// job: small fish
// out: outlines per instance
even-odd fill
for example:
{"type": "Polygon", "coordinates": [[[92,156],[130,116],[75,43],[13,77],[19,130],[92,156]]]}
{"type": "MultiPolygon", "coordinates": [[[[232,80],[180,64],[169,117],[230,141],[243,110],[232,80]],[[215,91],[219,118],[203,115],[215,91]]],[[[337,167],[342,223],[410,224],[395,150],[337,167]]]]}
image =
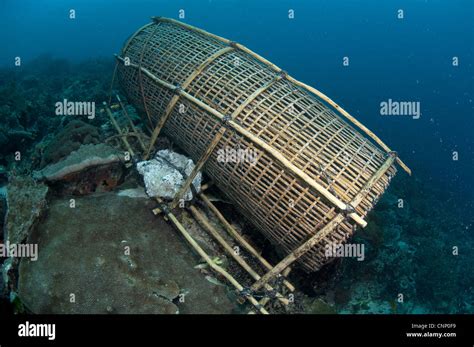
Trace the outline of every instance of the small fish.
{"type": "Polygon", "coordinates": [[[212,202],[221,202],[229,204],[231,203],[227,200],[220,197],[214,195],[210,193],[206,193],[207,198],[212,202]]]}
{"type": "MultiPolygon", "coordinates": [[[[193,268],[198,269],[204,269],[208,267],[208,264],[206,262],[198,264],[193,268]]],[[[214,257],[212,260],[213,263],[217,265],[222,265],[223,263],[223,261],[218,257],[214,257]]]]}
{"type": "Polygon", "coordinates": [[[222,260],[218,257],[214,257],[212,260],[213,263],[217,265],[221,265],[223,264],[223,260],[222,260]]]}
{"type": "Polygon", "coordinates": [[[216,284],[214,285],[225,286],[224,284],[215,278],[208,275],[204,277],[207,279],[205,280],[207,280],[211,283],[216,284]]]}

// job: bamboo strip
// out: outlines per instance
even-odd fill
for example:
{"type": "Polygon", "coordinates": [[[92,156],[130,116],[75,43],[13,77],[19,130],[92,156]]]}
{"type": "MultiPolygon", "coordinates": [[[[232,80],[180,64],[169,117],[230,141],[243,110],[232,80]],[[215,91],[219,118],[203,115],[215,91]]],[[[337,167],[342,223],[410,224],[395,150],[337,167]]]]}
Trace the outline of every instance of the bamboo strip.
{"type": "Polygon", "coordinates": [[[223,136],[226,131],[226,127],[221,127],[209,146],[195,165],[192,171],[186,179],[186,180],[177,193],[174,198],[170,205],[170,210],[176,207],[182,197],[190,187],[194,179],[204,165],[223,136]]]}
{"type": "MultiPolygon", "coordinates": [[[[179,93],[173,96],[168,105],[163,116],[160,119],[153,132],[149,146],[148,150],[143,160],[147,160],[161,131],[171,114],[174,107],[179,99],[179,93]]],[[[185,81],[181,87],[182,89],[186,89],[193,80],[213,61],[224,54],[233,50],[235,48],[229,47],[225,47],[212,55],[205,60],[185,81]]]]}
{"type": "Polygon", "coordinates": [[[153,22],[149,23],[148,23],[139,28],[134,34],[132,34],[126,42],[122,50],[122,53],[125,53],[128,48],[128,47],[133,39],[142,31],[146,28],[150,26],[156,24],[153,22]]]}
{"type": "Polygon", "coordinates": [[[175,24],[185,28],[192,31],[200,33],[206,36],[211,37],[226,44],[232,43],[231,42],[231,41],[203,30],[195,27],[170,18],[155,16],[151,17],[154,23],[165,22],[175,24]]]}
{"type": "MultiPolygon", "coordinates": [[[[192,247],[206,262],[209,266],[211,268],[218,273],[228,280],[239,292],[243,292],[244,288],[237,280],[224,269],[220,266],[214,263],[207,253],[205,252],[172,213],[169,212],[166,214],[169,219],[192,247]]],[[[265,314],[270,314],[265,308],[261,307],[258,301],[254,297],[250,295],[245,295],[246,299],[253,305],[255,306],[260,313],[265,314]]]]}
{"type": "Polygon", "coordinates": [[[108,103],[110,104],[112,100],[112,94],[113,88],[115,81],[118,68],[118,60],[115,64],[113,73],[110,87],[109,94],[109,98],[108,103]]]}
{"type": "Polygon", "coordinates": [[[121,99],[117,93],[116,97],[118,101],[123,113],[126,117],[132,129],[136,134],[138,141],[143,151],[147,150],[146,149],[146,148],[141,137],[132,120],[125,108],[121,99]]]}
{"type": "Polygon", "coordinates": [[[142,99],[144,109],[150,124],[150,126],[153,126],[146,99],[144,92],[143,83],[142,73],[142,69],[141,68],[145,51],[148,47],[148,44],[151,38],[155,33],[159,26],[160,25],[156,25],[154,29],[152,30],[151,34],[148,35],[144,44],[143,45],[138,66],[140,67],[138,70],[138,83],[140,88],[142,99]]]}
{"type": "MultiPolygon", "coordinates": [[[[257,290],[273,278],[279,275],[282,271],[312,248],[312,247],[320,242],[334,230],[345,218],[344,214],[339,213],[325,226],[315,235],[292,252],[287,256],[271,270],[265,274],[262,278],[253,284],[251,288],[253,290],[257,290]]],[[[366,184],[356,197],[351,204],[354,208],[362,201],[365,196],[371,189],[374,184],[383,176],[393,163],[395,159],[394,156],[389,156],[386,161],[378,170],[366,184]]]]}
{"type": "Polygon", "coordinates": [[[232,114],[231,118],[234,119],[241,113],[243,109],[247,106],[256,98],[262,93],[265,91],[277,82],[283,78],[279,75],[272,80],[256,90],[240,105],[236,109],[232,114]]]}
{"type": "MultiPolygon", "coordinates": [[[[347,210],[348,206],[322,186],[288,160],[280,153],[270,146],[265,142],[245,129],[234,121],[230,120],[228,123],[233,130],[237,131],[240,135],[244,136],[256,145],[264,150],[286,168],[292,172],[304,182],[309,185],[325,197],[330,202],[340,209],[343,210],[347,210]]],[[[176,87],[169,83],[160,79],[146,69],[135,64],[130,63],[129,66],[143,70],[144,73],[157,83],[176,92],[217,118],[222,121],[225,117],[218,111],[209,106],[180,88],[176,87]]],[[[366,221],[355,213],[349,213],[349,217],[353,219],[356,223],[363,227],[367,225],[366,221]]],[[[120,61],[124,62],[123,58],[117,57],[120,61]]]]}
{"type": "MultiPolygon", "coordinates": [[[[258,281],[261,277],[242,257],[235,252],[235,251],[220,234],[206,219],[204,216],[195,206],[191,205],[190,210],[195,218],[214,238],[234,260],[255,280],[258,281]]],[[[289,305],[289,300],[282,295],[276,291],[276,298],[285,305],[289,305]]],[[[267,284],[265,284],[265,289],[269,291],[274,291],[274,288],[267,284]]]]}
{"type": "MultiPolygon", "coordinates": [[[[312,87],[289,76],[288,79],[297,85],[303,88],[316,95],[321,99],[325,101],[351,122],[373,140],[388,153],[392,151],[383,141],[364,125],[354,117],[352,116],[346,111],[331,99],[323,93],[316,89],[312,87]]],[[[398,164],[410,175],[412,174],[411,170],[400,158],[396,158],[398,164]]]]}
{"type": "MultiPolygon", "coordinates": [[[[108,106],[107,102],[104,101],[103,104],[111,122],[111,123],[119,134],[122,135],[123,135],[122,131],[116,121],[112,114],[110,109],[108,106]]],[[[128,150],[133,158],[135,154],[133,150],[130,145],[126,137],[120,136],[122,137],[120,137],[127,150],[128,150]]]]}
{"type": "MultiPolygon", "coordinates": [[[[388,153],[392,150],[378,137],[358,120],[352,116],[340,106],[322,92],[304,83],[297,80],[287,74],[287,79],[302,88],[317,96],[319,98],[323,100],[331,106],[341,115],[348,120],[373,140],[388,153]]],[[[250,55],[280,74],[283,70],[276,65],[244,46],[219,36],[206,31],[173,19],[160,17],[151,17],[155,23],[164,22],[172,23],[198,33],[208,36],[227,44],[231,44],[236,48],[250,55]]],[[[398,164],[411,176],[411,171],[405,163],[400,158],[396,158],[398,164]]]]}
{"type": "MultiPolygon", "coordinates": [[[[208,208],[213,212],[222,224],[224,228],[239,244],[259,261],[267,270],[271,270],[273,267],[266,259],[261,256],[255,248],[251,245],[235,230],[221,213],[218,209],[209,199],[204,193],[200,193],[199,195],[208,208]]],[[[291,283],[286,280],[282,283],[292,292],[296,289],[291,283]]]]}
{"type": "MultiPolygon", "coordinates": [[[[225,133],[227,128],[221,128],[216,136],[201,157],[191,173],[188,177],[178,193],[176,195],[170,206],[171,210],[176,207],[180,199],[190,187],[195,177],[204,165],[211,155],[213,151],[225,133]]],[[[277,76],[275,79],[258,89],[241,105],[234,111],[230,117],[230,120],[235,119],[242,110],[261,93],[267,89],[277,81],[281,79],[281,76],[277,76]]],[[[186,80],[185,84],[187,87],[195,77],[211,62],[223,54],[234,49],[231,47],[227,47],[219,51],[209,58],[186,80]]],[[[174,101],[172,100],[170,104],[174,101]]]]}

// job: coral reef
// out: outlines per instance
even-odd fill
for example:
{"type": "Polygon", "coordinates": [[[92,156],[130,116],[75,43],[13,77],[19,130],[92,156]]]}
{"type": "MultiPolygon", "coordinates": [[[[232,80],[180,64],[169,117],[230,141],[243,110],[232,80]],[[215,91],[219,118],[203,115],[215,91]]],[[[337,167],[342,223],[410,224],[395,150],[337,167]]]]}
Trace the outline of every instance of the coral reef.
{"type": "MultiPolygon", "coordinates": [[[[73,64],[61,59],[57,59],[44,55],[19,68],[0,69],[0,132],[0,164],[10,164],[13,153],[19,151],[24,154],[34,151],[34,147],[45,137],[58,131],[70,121],[75,120],[68,117],[62,117],[55,114],[54,104],[64,99],[101,103],[106,97],[105,92],[110,87],[110,72],[113,68],[113,59],[96,59],[78,64],[73,64]]],[[[92,120],[87,120],[89,124],[94,125],[102,124],[106,118],[99,114],[92,120]]]]}
{"type": "MultiPolygon", "coordinates": [[[[24,243],[37,224],[37,223],[44,214],[47,206],[47,200],[48,188],[46,185],[37,183],[31,178],[27,176],[23,177],[11,175],[9,178],[9,185],[3,189],[1,189],[0,200],[2,200],[2,219],[3,223],[2,238],[2,243],[7,244],[14,244],[18,245],[24,243]]],[[[19,258],[2,259],[1,269],[0,292],[0,296],[7,296],[15,292],[18,277],[17,274],[19,258]]]]}
{"type": "Polygon", "coordinates": [[[39,242],[39,256],[36,262],[23,259],[20,266],[19,295],[23,302],[35,313],[176,313],[230,313],[238,309],[228,296],[226,287],[215,285],[206,280],[195,266],[200,260],[190,252],[188,246],[166,222],[150,213],[153,204],[149,199],[125,197],[112,192],[76,198],[76,208],[70,208],[68,199],[60,198],[51,201],[48,216],[31,236],[28,242],[39,242]],[[75,302],[71,302],[71,293],[75,298],[75,302]]]}
{"type": "Polygon", "coordinates": [[[6,203],[7,209],[4,226],[5,239],[12,243],[19,244],[25,241],[33,227],[47,206],[46,197],[49,188],[43,184],[35,182],[31,177],[22,177],[12,176],[9,180],[9,185],[7,186],[6,203]]]}
{"type": "Polygon", "coordinates": [[[33,177],[38,180],[47,180],[59,195],[85,195],[90,193],[107,191],[111,190],[121,182],[124,174],[121,155],[119,151],[105,144],[89,144],[80,146],[78,150],[71,153],[66,158],[39,171],[33,172],[33,177]]]}
{"type": "Polygon", "coordinates": [[[40,167],[43,168],[49,164],[57,162],[69,155],[70,153],[79,149],[82,145],[91,144],[98,144],[100,141],[100,136],[97,128],[80,120],[72,120],[60,131],[54,137],[50,142],[48,142],[42,151],[42,155],[40,167]]]}
{"type": "Polygon", "coordinates": [[[68,176],[89,168],[99,166],[120,162],[121,161],[120,152],[115,149],[114,148],[104,144],[100,144],[94,145],[90,144],[88,145],[82,145],[78,150],[73,152],[63,160],[33,173],[33,177],[38,180],[56,181],[63,179],[68,176]]]}
{"type": "Polygon", "coordinates": [[[445,193],[417,179],[400,176],[386,193],[372,213],[368,217],[368,227],[357,232],[352,242],[363,242],[367,251],[366,261],[359,262],[354,259],[344,259],[339,266],[340,276],[327,279],[325,289],[322,295],[327,302],[335,304],[339,313],[463,313],[473,312],[474,293],[470,289],[474,280],[472,257],[468,256],[474,247],[473,241],[469,234],[469,229],[472,224],[469,216],[462,220],[463,210],[450,203],[448,209],[447,204],[451,199],[445,193]],[[452,253],[454,245],[462,250],[459,256],[452,253]],[[403,198],[403,205],[399,205],[399,198],[403,198]]]}

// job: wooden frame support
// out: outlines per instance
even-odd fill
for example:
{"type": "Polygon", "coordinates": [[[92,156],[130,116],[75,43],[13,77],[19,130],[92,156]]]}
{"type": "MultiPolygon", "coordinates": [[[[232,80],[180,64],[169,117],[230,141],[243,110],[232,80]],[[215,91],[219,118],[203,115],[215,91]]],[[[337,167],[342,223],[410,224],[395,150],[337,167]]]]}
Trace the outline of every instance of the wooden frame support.
{"type": "Polygon", "coordinates": [[[124,145],[129,152],[132,157],[136,156],[135,155],[135,154],[127,139],[125,139],[127,138],[122,136],[123,134],[111,111],[107,103],[104,100],[103,104],[107,114],[108,114],[111,123],[118,133],[124,145]]]}
{"type": "MultiPolygon", "coordinates": [[[[199,196],[204,203],[215,215],[219,220],[229,234],[248,252],[262,264],[267,270],[271,270],[273,267],[269,262],[260,255],[258,251],[243,238],[230,224],[220,212],[218,209],[209,199],[204,193],[199,194],[199,196]]],[[[291,283],[284,279],[283,284],[292,292],[296,289],[291,283]]]]}
{"type": "MultiPolygon", "coordinates": [[[[181,94],[177,93],[171,99],[166,109],[164,115],[160,119],[152,134],[151,139],[148,150],[143,160],[147,160],[149,157],[156,141],[161,131],[172,112],[174,107],[179,99],[180,95],[181,94]]],[[[185,81],[178,89],[186,89],[195,78],[211,63],[219,57],[233,50],[233,47],[225,47],[212,55],[205,60],[185,81]]],[[[178,90],[177,86],[174,90],[178,90]]]]}
{"type": "MultiPolygon", "coordinates": [[[[184,227],[178,220],[174,214],[168,211],[163,211],[168,219],[178,230],[195,251],[203,258],[210,268],[224,277],[231,284],[237,289],[239,293],[243,293],[245,289],[235,278],[224,269],[220,266],[215,263],[211,258],[199,245],[184,227]]],[[[269,314],[269,312],[263,307],[260,304],[251,294],[246,294],[245,297],[260,313],[265,314],[269,314]]],[[[158,202],[162,203],[161,199],[157,199],[158,202]]]]}
{"type": "Polygon", "coordinates": [[[116,98],[122,110],[122,112],[126,117],[130,125],[132,130],[137,134],[137,138],[141,148],[144,152],[146,149],[146,148],[142,138],[140,135],[140,133],[136,128],[123,103],[119,95],[117,94],[116,93],[116,98]]]}
{"type": "Polygon", "coordinates": [[[192,183],[196,176],[202,168],[223,136],[227,128],[221,127],[209,146],[195,165],[192,171],[183,184],[180,189],[175,196],[173,200],[170,205],[171,209],[175,208],[178,204],[180,199],[186,192],[190,187],[192,183]]]}
{"type": "MultiPolygon", "coordinates": [[[[346,218],[345,214],[339,213],[316,234],[307,241],[293,251],[287,256],[271,270],[265,274],[262,278],[253,284],[251,288],[252,290],[256,291],[275,277],[280,275],[281,272],[307,252],[314,246],[324,239],[327,236],[346,218]]],[[[360,203],[371,188],[378,180],[388,170],[395,160],[395,156],[389,155],[388,159],[385,162],[371,178],[364,187],[353,200],[351,204],[354,208],[360,203]]]]}
{"type": "MultiPolygon", "coordinates": [[[[241,256],[237,254],[233,248],[229,244],[212,225],[208,222],[203,214],[196,207],[191,205],[189,209],[195,218],[201,225],[223,248],[254,280],[258,281],[261,277],[241,256]]],[[[275,298],[276,298],[285,305],[289,305],[289,300],[279,293],[275,291],[276,290],[267,283],[264,285],[265,289],[271,292],[275,292],[275,298]]]]}
{"type": "MultiPolygon", "coordinates": [[[[228,120],[227,122],[230,128],[242,135],[269,154],[283,166],[292,172],[302,181],[318,192],[339,209],[343,211],[347,211],[351,208],[347,204],[340,200],[325,188],[309,176],[303,171],[297,167],[271,146],[241,126],[233,120],[228,120]]],[[[226,120],[226,116],[201,101],[180,88],[160,79],[146,69],[135,64],[130,63],[128,66],[141,69],[149,77],[157,83],[164,87],[169,88],[209,113],[221,121],[226,120]]],[[[347,214],[360,226],[365,227],[367,224],[365,220],[354,212],[347,214]]],[[[120,61],[124,62],[123,57],[117,57],[120,61]]]]}
{"type": "MultiPolygon", "coordinates": [[[[263,86],[258,89],[247,98],[232,114],[229,119],[223,118],[222,120],[224,124],[220,129],[195,166],[193,170],[186,180],[178,193],[177,193],[170,206],[170,208],[175,208],[179,202],[182,196],[184,195],[191,185],[195,177],[202,168],[211,155],[213,151],[220,141],[224,135],[227,129],[226,127],[229,120],[234,120],[243,109],[253,100],[260,94],[266,90],[277,81],[281,79],[281,76],[277,76],[277,77],[263,86]]],[[[224,51],[224,49],[218,52],[224,51]]],[[[189,76],[193,78],[193,76],[189,76]]]]}
{"type": "MultiPolygon", "coordinates": [[[[164,219],[171,222],[191,246],[204,260],[209,266],[213,270],[224,277],[241,295],[255,307],[256,311],[262,314],[269,314],[265,306],[271,298],[275,298],[284,305],[288,305],[290,301],[266,282],[263,286],[272,295],[266,295],[262,300],[258,301],[250,290],[242,285],[229,273],[223,268],[214,262],[210,256],[204,251],[170,210],[170,208],[157,208],[153,210],[154,215],[163,213],[164,219]]],[[[194,217],[201,225],[224,249],[253,279],[257,281],[262,277],[238,254],[234,250],[231,246],[215,228],[208,222],[203,213],[198,210],[195,206],[191,206],[190,211],[194,217]]],[[[133,150],[121,130],[106,102],[104,102],[104,106],[112,124],[122,140],[124,146],[134,155],[133,150]]],[[[271,267],[252,247],[249,244],[246,248],[251,249],[253,254],[259,255],[256,258],[267,267],[271,267]]],[[[225,228],[228,224],[232,231],[231,235],[239,235],[226,220],[225,228]]],[[[240,234],[236,241],[245,245],[246,241],[242,242],[243,239],[240,234]]],[[[291,290],[295,290],[292,285],[287,282],[284,284],[291,290]]],[[[156,201],[162,205],[164,200],[156,197],[156,201]]],[[[202,191],[206,190],[210,184],[203,184],[202,191]]],[[[120,106],[125,110],[119,96],[117,96],[120,106]]],[[[219,213],[218,218],[225,220],[223,216],[219,213]]],[[[222,134],[226,128],[220,128],[222,134]]],[[[218,137],[214,140],[218,143],[218,137]]],[[[213,152],[209,147],[208,151],[213,152]]],[[[209,200],[205,197],[206,200],[211,204],[209,200]]],[[[255,314],[255,310],[250,312],[255,314]]],[[[127,117],[130,122],[131,120],[127,117]]]]}
{"type": "MultiPolygon", "coordinates": [[[[314,95],[328,104],[337,112],[362,131],[388,153],[393,152],[384,142],[365,126],[322,92],[304,83],[299,81],[288,75],[285,77],[290,81],[314,95]]],[[[215,39],[226,44],[230,44],[237,49],[247,53],[273,70],[278,73],[284,72],[282,69],[241,44],[233,42],[227,39],[173,19],[162,17],[152,17],[153,22],[156,23],[164,22],[171,23],[201,34],[215,39]]],[[[397,157],[396,160],[399,165],[411,176],[411,171],[405,163],[401,159],[397,157]]]]}

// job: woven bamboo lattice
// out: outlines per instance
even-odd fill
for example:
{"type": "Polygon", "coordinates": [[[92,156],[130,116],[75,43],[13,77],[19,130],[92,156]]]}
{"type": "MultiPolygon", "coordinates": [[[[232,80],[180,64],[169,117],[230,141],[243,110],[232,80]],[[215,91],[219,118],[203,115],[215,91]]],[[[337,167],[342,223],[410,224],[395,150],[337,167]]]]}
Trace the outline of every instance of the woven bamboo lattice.
{"type": "Polygon", "coordinates": [[[315,271],[330,260],[325,255],[325,245],[330,242],[343,244],[353,233],[356,225],[366,226],[364,218],[387,187],[396,170],[393,163],[396,159],[405,170],[410,171],[377,137],[322,93],[295,80],[280,69],[243,46],[174,20],[157,17],[151,23],[141,28],[127,41],[118,59],[118,73],[119,81],[130,101],[136,105],[155,130],[153,139],[162,131],[191,156],[196,163],[209,151],[203,169],[220,189],[249,220],[278,248],[288,255],[316,235],[320,236],[317,242],[297,260],[307,272],[315,271]],[[222,162],[218,160],[218,151],[228,148],[253,149],[258,155],[256,161],[222,162]],[[365,137],[356,128],[361,129],[365,137]]]}

